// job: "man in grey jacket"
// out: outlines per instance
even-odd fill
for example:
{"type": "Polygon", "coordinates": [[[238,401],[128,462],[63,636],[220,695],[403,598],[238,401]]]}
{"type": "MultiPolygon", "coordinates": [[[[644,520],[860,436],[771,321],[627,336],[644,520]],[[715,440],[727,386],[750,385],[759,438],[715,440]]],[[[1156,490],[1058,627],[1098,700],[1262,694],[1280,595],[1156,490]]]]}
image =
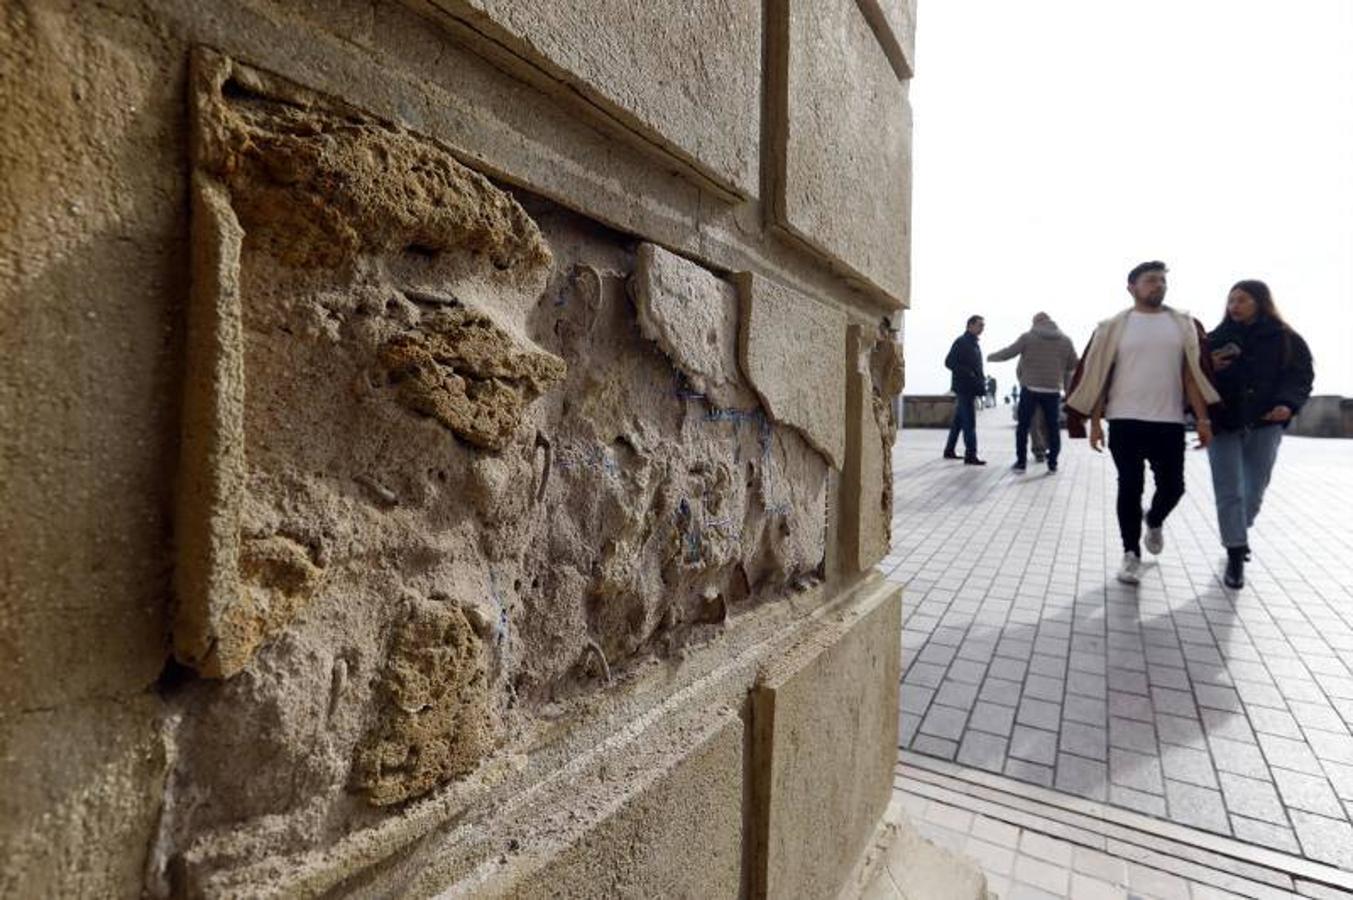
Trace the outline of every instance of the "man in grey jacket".
{"type": "Polygon", "coordinates": [[[1041,312],[1034,316],[1032,329],[1022,334],[1012,345],[988,355],[988,361],[997,362],[1019,357],[1016,375],[1021,388],[1017,415],[1015,472],[1027,470],[1027,450],[1030,425],[1036,410],[1042,410],[1048,435],[1046,463],[1050,472],[1056,472],[1060,449],[1059,410],[1062,390],[1069,383],[1078,361],[1073,344],[1046,313],[1041,312]]]}

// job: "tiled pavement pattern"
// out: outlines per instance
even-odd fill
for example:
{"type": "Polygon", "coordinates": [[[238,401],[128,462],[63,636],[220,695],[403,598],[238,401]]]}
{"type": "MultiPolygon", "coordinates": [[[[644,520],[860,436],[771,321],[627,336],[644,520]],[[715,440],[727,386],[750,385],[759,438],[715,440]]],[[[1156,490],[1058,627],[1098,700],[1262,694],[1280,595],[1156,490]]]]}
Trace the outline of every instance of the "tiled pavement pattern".
{"type": "Polygon", "coordinates": [[[1009,471],[1014,433],[1006,411],[997,409],[979,419],[985,470],[940,459],[943,431],[907,430],[898,437],[893,552],[880,564],[889,579],[905,584],[900,746],[906,749],[1353,870],[1353,528],[1353,442],[1286,438],[1264,510],[1251,538],[1255,553],[1244,591],[1226,592],[1217,577],[1224,560],[1218,544],[1206,454],[1189,452],[1186,497],[1166,524],[1166,550],[1144,570],[1143,585],[1131,589],[1112,580],[1121,554],[1114,515],[1114,471],[1110,458],[1091,453],[1083,441],[1071,444],[1056,476],[1033,464],[1022,477],[1009,471]]]}
{"type": "Polygon", "coordinates": [[[1029,898],[1203,900],[1227,897],[1278,898],[1294,897],[1345,898],[1352,896],[1353,874],[1227,839],[1176,826],[1163,826],[1138,813],[1106,810],[1103,804],[1080,800],[1051,804],[1019,794],[1051,794],[1025,785],[1018,794],[1002,790],[999,783],[1020,784],[1002,776],[980,776],[974,781],[944,770],[945,765],[905,754],[896,782],[901,808],[926,839],[966,857],[985,871],[988,891],[1003,900],[1029,898]]]}

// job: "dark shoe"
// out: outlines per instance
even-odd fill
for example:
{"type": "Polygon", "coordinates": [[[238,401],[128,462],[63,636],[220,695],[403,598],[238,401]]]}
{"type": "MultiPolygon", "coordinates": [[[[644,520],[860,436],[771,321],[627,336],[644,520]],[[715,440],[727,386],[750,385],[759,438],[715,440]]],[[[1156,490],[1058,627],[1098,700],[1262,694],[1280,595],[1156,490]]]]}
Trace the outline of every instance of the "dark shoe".
{"type": "Polygon", "coordinates": [[[1027,466],[1025,462],[1018,461],[1011,466],[1012,470],[1019,473],[1023,473],[1027,470],[1027,466]]]}
{"type": "Polygon", "coordinates": [[[975,456],[965,457],[963,461],[965,465],[984,466],[988,464],[985,461],[980,459],[975,456]]]}
{"type": "Polygon", "coordinates": [[[1251,561],[1252,557],[1251,551],[1248,547],[1244,547],[1244,561],[1247,562],[1251,561]]]}
{"type": "Polygon", "coordinates": [[[1048,471],[1054,473],[1058,471],[1058,465],[1056,461],[1050,460],[1047,463],[1048,471]]]}
{"type": "Polygon", "coordinates": [[[1045,454],[1040,452],[1034,451],[1034,458],[1036,462],[1041,463],[1045,461],[1045,454]]]}
{"type": "Polygon", "coordinates": [[[942,458],[948,460],[956,460],[960,458],[954,451],[950,450],[945,450],[942,458]]]}
{"type": "Polygon", "coordinates": [[[1228,558],[1223,580],[1226,587],[1238,590],[1244,586],[1244,566],[1246,551],[1245,547],[1227,548],[1228,558]]]}

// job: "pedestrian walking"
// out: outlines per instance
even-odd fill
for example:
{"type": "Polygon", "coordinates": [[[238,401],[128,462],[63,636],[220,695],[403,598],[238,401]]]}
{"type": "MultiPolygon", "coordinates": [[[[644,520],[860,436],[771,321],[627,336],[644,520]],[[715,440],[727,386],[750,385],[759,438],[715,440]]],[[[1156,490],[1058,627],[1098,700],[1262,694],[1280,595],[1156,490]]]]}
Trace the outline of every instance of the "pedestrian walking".
{"type": "Polygon", "coordinates": [[[985,393],[986,387],[982,355],[978,339],[984,328],[983,316],[973,315],[968,320],[964,333],[954,341],[944,363],[951,372],[951,389],[955,396],[954,414],[943,455],[944,459],[957,459],[956,448],[958,436],[962,434],[965,447],[964,464],[981,466],[986,464],[978,455],[976,428],[976,399],[985,393]]]}
{"type": "Polygon", "coordinates": [[[1069,384],[1078,360],[1073,344],[1046,313],[1040,312],[1034,316],[1031,329],[1023,334],[1011,345],[988,355],[987,362],[999,362],[1018,357],[1016,377],[1020,387],[1020,400],[1017,408],[1016,457],[1013,469],[1021,473],[1027,470],[1028,439],[1035,412],[1041,411],[1047,426],[1046,462],[1049,472],[1056,472],[1060,450],[1059,408],[1063,389],[1069,384]]]}
{"type": "Polygon", "coordinates": [[[1100,453],[1104,445],[1103,418],[1109,420],[1109,447],[1118,475],[1116,510],[1124,553],[1117,579],[1132,585],[1140,582],[1145,463],[1150,465],[1157,486],[1145,519],[1145,547],[1155,555],[1164,549],[1163,523],[1184,495],[1185,404],[1195,415],[1199,448],[1208,446],[1213,436],[1207,408],[1221,400],[1212,380],[1207,333],[1195,318],[1163,304],[1167,289],[1167,266],[1161,261],[1141,262],[1129,272],[1127,286],[1134,306],[1098,324],[1077,369],[1066,402],[1069,435],[1084,436],[1084,419],[1090,420],[1090,447],[1100,453]]]}
{"type": "Polygon", "coordinates": [[[997,382],[995,378],[988,375],[985,382],[985,392],[983,400],[983,408],[994,408],[996,404],[997,390],[997,382]]]}
{"type": "Polygon", "coordinates": [[[1229,291],[1223,322],[1210,333],[1211,355],[1223,406],[1213,416],[1214,437],[1208,448],[1221,540],[1228,556],[1223,580],[1228,588],[1238,589],[1244,586],[1244,564],[1250,553],[1248,534],[1261,507],[1284,432],[1311,395],[1314,374],[1311,354],[1306,342],[1281,318],[1268,287],[1263,281],[1242,280],[1229,291]]]}

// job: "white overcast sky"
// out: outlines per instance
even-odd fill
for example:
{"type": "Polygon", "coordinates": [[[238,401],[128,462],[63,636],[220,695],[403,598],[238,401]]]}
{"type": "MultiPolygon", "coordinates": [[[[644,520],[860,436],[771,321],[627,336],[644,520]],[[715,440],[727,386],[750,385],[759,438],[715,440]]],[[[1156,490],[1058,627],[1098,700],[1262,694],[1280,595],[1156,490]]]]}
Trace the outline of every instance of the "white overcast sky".
{"type": "MultiPolygon", "coordinates": [[[[1051,313],[1080,349],[1097,321],[1128,305],[1125,274],[1138,261],[1161,258],[1171,267],[1168,303],[1193,312],[1211,329],[1221,318],[1226,291],[1237,279],[1253,277],[1268,281],[1287,320],[1310,341],[1316,361],[1316,392],[1353,395],[1353,0],[923,0],[918,4],[917,71],[911,90],[915,118],[912,303],[905,321],[908,393],[937,393],[949,388],[942,358],[970,312],[986,316],[985,352],[1013,341],[1039,309],[1051,313]]],[[[988,365],[1004,393],[1014,381],[1014,362],[988,365]]]]}

